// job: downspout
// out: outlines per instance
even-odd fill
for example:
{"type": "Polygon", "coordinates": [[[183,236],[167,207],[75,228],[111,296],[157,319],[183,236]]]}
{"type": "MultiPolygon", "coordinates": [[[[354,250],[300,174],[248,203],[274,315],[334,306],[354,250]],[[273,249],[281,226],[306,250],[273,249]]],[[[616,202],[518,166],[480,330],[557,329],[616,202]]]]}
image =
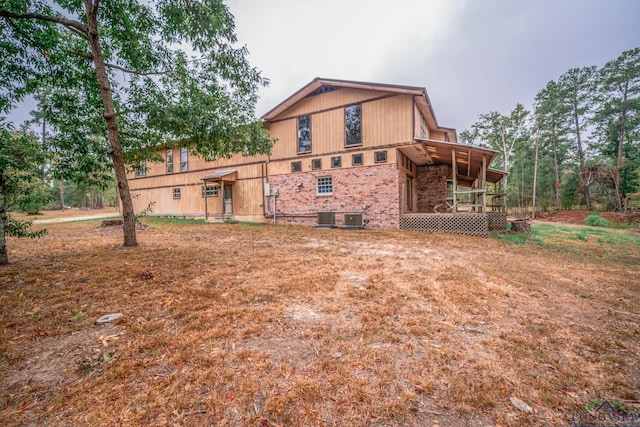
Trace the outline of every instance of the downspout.
{"type": "Polygon", "coordinates": [[[270,212],[271,194],[271,190],[269,187],[269,194],[266,193],[266,184],[270,185],[268,172],[269,156],[264,165],[265,174],[265,178],[263,181],[263,194],[265,202],[264,204],[265,217],[268,218],[274,215],[270,212]]]}

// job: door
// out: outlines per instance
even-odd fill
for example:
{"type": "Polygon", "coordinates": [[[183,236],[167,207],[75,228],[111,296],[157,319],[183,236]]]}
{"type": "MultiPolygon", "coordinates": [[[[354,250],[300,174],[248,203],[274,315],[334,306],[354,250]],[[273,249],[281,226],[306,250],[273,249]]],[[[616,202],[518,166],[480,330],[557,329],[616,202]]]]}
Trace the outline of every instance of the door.
{"type": "Polygon", "coordinates": [[[233,212],[232,205],[233,207],[232,200],[232,186],[230,185],[225,185],[224,188],[224,214],[232,214],[233,212]]]}

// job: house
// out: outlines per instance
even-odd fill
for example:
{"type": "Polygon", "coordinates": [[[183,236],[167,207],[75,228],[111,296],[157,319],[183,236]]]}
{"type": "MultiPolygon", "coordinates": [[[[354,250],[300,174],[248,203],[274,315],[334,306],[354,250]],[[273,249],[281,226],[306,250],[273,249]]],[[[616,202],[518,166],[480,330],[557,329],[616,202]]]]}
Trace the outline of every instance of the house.
{"type": "Polygon", "coordinates": [[[393,229],[402,228],[484,235],[489,229],[506,227],[505,202],[499,184],[505,174],[488,166],[497,153],[491,150],[458,144],[455,129],[439,126],[425,88],[317,78],[262,116],[264,126],[276,140],[271,155],[245,156],[239,153],[231,158],[207,162],[191,154],[187,147],[171,147],[163,150],[164,163],[148,164],[147,169],[131,176],[130,185],[136,212],[153,203],[153,215],[200,216],[216,220],[231,218],[242,221],[393,229]]]}

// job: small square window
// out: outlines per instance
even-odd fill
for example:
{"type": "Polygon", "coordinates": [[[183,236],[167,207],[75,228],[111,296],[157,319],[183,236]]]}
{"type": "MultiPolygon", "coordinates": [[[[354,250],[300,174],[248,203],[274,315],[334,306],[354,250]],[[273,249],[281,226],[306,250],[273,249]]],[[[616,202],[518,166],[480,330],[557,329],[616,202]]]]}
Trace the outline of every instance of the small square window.
{"type": "Polygon", "coordinates": [[[355,166],[359,165],[363,165],[363,154],[361,153],[357,153],[359,154],[353,154],[352,157],[352,165],[355,166]]]}
{"type": "Polygon", "coordinates": [[[378,163],[383,163],[387,161],[387,151],[379,151],[374,153],[375,162],[378,163]]]}
{"type": "Polygon", "coordinates": [[[322,163],[321,159],[313,159],[312,162],[312,170],[318,170],[322,169],[322,163]]]}
{"type": "Polygon", "coordinates": [[[203,199],[204,198],[206,194],[206,197],[217,197],[218,195],[218,190],[219,186],[217,185],[209,185],[205,186],[201,187],[201,191],[203,199]]]}
{"type": "Polygon", "coordinates": [[[302,170],[302,162],[300,161],[294,161],[296,162],[291,162],[291,171],[294,172],[298,172],[302,170]]]}
{"type": "Polygon", "coordinates": [[[173,188],[173,199],[180,199],[181,197],[181,188],[173,188]]]}
{"type": "Polygon", "coordinates": [[[323,195],[332,194],[333,190],[332,179],[332,177],[318,177],[316,180],[316,184],[317,194],[319,195],[323,195]]]}
{"type": "Polygon", "coordinates": [[[331,167],[334,168],[339,168],[342,166],[341,161],[341,156],[331,157],[331,167]]]}

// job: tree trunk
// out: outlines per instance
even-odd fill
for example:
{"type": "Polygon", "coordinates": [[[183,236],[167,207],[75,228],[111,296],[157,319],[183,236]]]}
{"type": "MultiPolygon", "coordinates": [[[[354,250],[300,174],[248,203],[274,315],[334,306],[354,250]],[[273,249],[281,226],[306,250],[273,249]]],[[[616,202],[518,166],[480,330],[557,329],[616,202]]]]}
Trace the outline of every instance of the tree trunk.
{"type": "Polygon", "coordinates": [[[619,138],[617,156],[617,160],[614,180],[615,184],[616,198],[616,209],[618,212],[622,212],[621,182],[621,171],[623,152],[624,130],[624,111],[622,121],[619,127],[619,138]]]}
{"type": "Polygon", "coordinates": [[[538,165],[539,157],[539,127],[536,128],[535,147],[534,172],[533,182],[532,197],[532,218],[536,217],[537,180],[538,165]]]}
{"type": "Polygon", "coordinates": [[[585,169],[584,162],[584,151],[583,153],[578,113],[577,108],[577,101],[574,101],[574,110],[573,108],[576,136],[577,140],[578,154],[580,166],[580,172],[581,186],[584,194],[585,202],[587,209],[590,210],[592,209],[589,190],[589,184],[585,182],[583,178],[585,169]]]}
{"type": "Polygon", "coordinates": [[[102,52],[99,41],[97,21],[97,2],[93,5],[91,0],[84,0],[87,17],[88,38],[91,46],[92,56],[94,64],[105,111],[105,117],[108,136],[111,149],[110,153],[114,166],[119,195],[122,205],[124,240],[124,246],[128,247],[137,246],[135,222],[135,215],[129,189],[119,136],[114,105],[102,52]]]}
{"type": "Polygon", "coordinates": [[[65,187],[64,180],[60,180],[59,185],[60,198],[60,202],[61,210],[63,211],[65,210],[64,191],[65,187]]]}
{"type": "Polygon", "coordinates": [[[9,264],[8,254],[6,244],[6,228],[7,214],[5,209],[1,207],[2,211],[0,213],[0,265],[5,265],[9,264]]]}
{"type": "Polygon", "coordinates": [[[557,152],[557,139],[555,127],[555,123],[554,122],[552,133],[553,149],[553,153],[555,173],[555,205],[557,210],[561,209],[560,208],[560,185],[559,168],[557,152]]]}

